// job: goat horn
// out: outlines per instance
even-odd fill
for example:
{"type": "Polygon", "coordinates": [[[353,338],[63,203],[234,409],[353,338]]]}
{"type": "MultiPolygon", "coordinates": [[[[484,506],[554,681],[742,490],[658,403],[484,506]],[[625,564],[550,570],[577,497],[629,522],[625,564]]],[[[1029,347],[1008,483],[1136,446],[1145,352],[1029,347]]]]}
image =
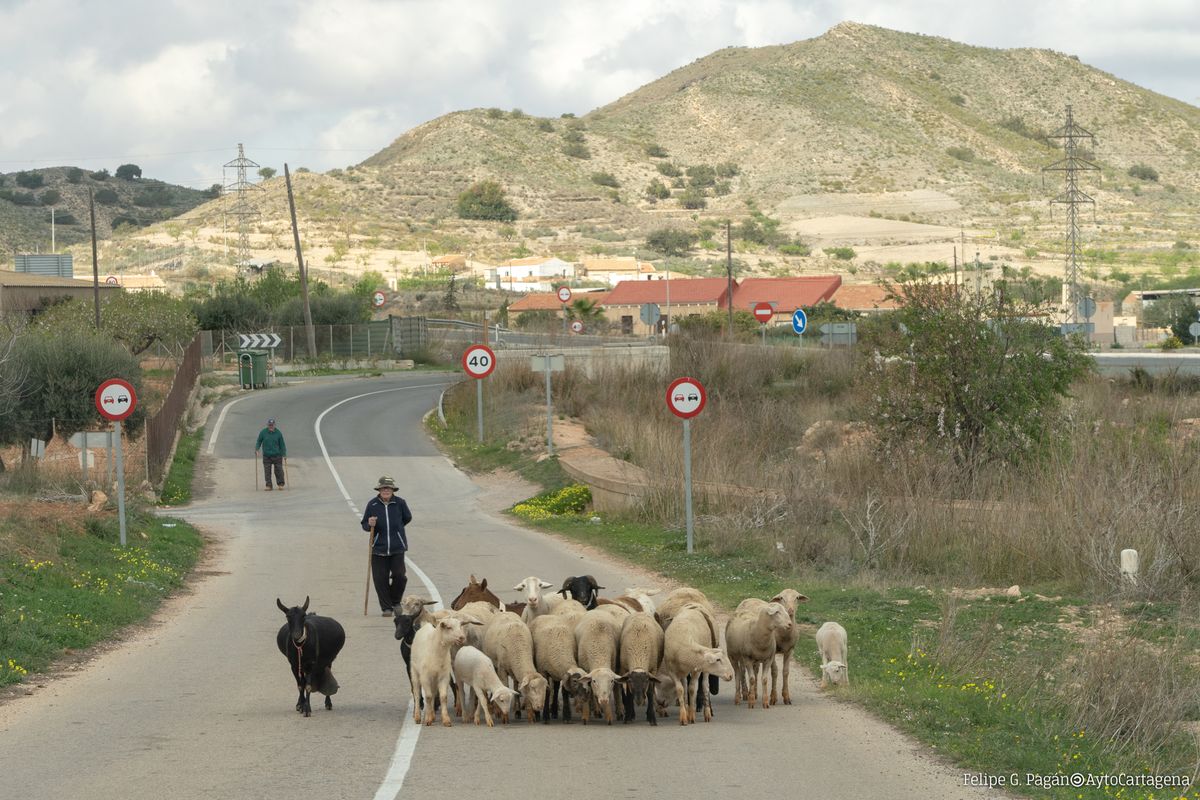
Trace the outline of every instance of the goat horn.
{"type": "Polygon", "coordinates": [[[575,579],[574,576],[566,578],[563,583],[562,588],[559,592],[565,592],[569,591],[571,584],[575,579]]]}
{"type": "Polygon", "coordinates": [[[286,614],[288,610],[287,607],[284,606],[279,598],[277,598],[277,604],[278,608],[286,614]]]}
{"type": "Polygon", "coordinates": [[[308,596],[307,595],[305,601],[301,610],[306,613],[308,606],[309,608],[310,597],[308,596]]]}

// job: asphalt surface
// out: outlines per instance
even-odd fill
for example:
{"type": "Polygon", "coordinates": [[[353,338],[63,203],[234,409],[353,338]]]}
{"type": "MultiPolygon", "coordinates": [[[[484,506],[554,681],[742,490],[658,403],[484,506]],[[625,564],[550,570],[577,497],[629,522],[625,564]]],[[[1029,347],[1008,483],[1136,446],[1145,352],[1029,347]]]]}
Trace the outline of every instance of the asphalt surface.
{"type": "Polygon", "coordinates": [[[0,706],[0,797],[22,800],[45,798],[329,798],[460,797],[697,798],[701,797],[958,798],[993,796],[964,786],[961,772],[943,765],[909,740],[850,705],[821,694],[799,666],[792,669],[794,705],[753,711],[733,706],[728,684],[715,699],[716,720],[681,728],[672,717],[650,725],[512,724],[489,729],[456,721],[452,729],[412,725],[410,695],[391,620],[381,617],[373,596],[365,617],[366,539],[351,508],[363,509],[380,474],[393,475],[412,510],[409,593],[428,594],[418,570],[447,604],[473,574],[485,578],[503,600],[519,599],[509,588],[531,573],[559,585],[565,576],[592,573],[611,593],[646,581],[632,572],[479,508],[479,488],[438,453],[419,422],[454,376],[418,373],[370,379],[317,380],[249,394],[227,402],[210,417],[200,463],[200,500],[178,513],[209,533],[215,544],[190,591],[170,602],[151,625],[90,661],[84,668],[0,706]],[[315,695],[311,719],[296,714],[294,681],[274,639],[283,619],[274,600],[298,605],[309,595],[311,611],[336,618],[346,627],[347,642],[333,669],[342,687],[328,712],[315,695]],[[257,492],[253,441],[271,415],[288,441],[288,490],[257,492]]]}

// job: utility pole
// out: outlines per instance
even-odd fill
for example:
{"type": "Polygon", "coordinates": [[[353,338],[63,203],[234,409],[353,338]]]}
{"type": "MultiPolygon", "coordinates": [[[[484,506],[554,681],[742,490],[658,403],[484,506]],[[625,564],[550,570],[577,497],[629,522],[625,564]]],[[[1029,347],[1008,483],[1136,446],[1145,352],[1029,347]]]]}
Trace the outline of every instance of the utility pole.
{"type": "Polygon", "coordinates": [[[1062,204],[1067,206],[1067,220],[1064,286],[1067,290],[1067,321],[1075,324],[1079,321],[1079,305],[1082,295],[1080,288],[1080,256],[1078,214],[1078,207],[1085,204],[1095,205],[1094,199],[1079,189],[1077,173],[1084,170],[1099,171],[1099,167],[1079,156],[1079,144],[1086,139],[1095,147],[1095,136],[1074,122],[1071,105],[1066,106],[1066,124],[1047,138],[1063,140],[1065,157],[1042,170],[1064,172],[1066,185],[1064,193],[1050,201],[1051,205],[1062,204]]]}
{"type": "Polygon", "coordinates": [[[292,188],[288,166],[285,161],[284,167],[289,207],[302,292],[304,320],[305,324],[307,349],[309,358],[315,360],[317,353],[315,339],[315,329],[313,325],[309,297],[307,274],[303,260],[292,188]]]}
{"type": "Polygon", "coordinates": [[[95,328],[99,332],[101,323],[100,314],[99,285],[98,274],[98,258],[96,228],[93,191],[89,187],[89,209],[91,229],[91,236],[93,271],[93,284],[95,319],[95,328]]]}
{"type": "Polygon", "coordinates": [[[727,339],[732,340],[733,334],[733,293],[731,245],[731,221],[727,219],[727,292],[728,320],[727,339]]]}
{"type": "Polygon", "coordinates": [[[50,210],[51,220],[52,244],[51,253],[57,253],[56,244],[55,217],[55,207],[51,206],[50,210]]]}
{"type": "Polygon", "coordinates": [[[249,190],[259,188],[247,180],[247,169],[261,166],[245,157],[243,144],[238,143],[238,158],[225,164],[223,168],[235,168],[237,177],[235,182],[225,188],[235,191],[236,198],[230,213],[238,219],[238,265],[244,264],[249,258],[249,219],[255,212],[249,199],[249,190]]]}

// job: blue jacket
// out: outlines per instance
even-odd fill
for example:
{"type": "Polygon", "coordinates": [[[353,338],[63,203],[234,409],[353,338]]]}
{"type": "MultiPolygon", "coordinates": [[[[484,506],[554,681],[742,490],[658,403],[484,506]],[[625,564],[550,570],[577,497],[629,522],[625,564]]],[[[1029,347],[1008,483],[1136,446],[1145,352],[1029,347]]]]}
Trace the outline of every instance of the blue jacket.
{"type": "Polygon", "coordinates": [[[371,516],[377,517],[372,550],[374,555],[392,555],[407,551],[408,545],[405,533],[405,527],[412,519],[412,515],[404,499],[394,495],[389,503],[385,504],[377,494],[368,502],[360,525],[365,532],[371,530],[368,521],[371,516]]]}

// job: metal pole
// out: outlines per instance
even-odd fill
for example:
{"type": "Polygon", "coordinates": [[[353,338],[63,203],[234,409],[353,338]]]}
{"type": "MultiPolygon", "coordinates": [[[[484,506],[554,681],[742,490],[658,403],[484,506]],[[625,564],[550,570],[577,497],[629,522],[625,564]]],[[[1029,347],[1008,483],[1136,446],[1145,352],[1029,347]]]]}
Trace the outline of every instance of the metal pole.
{"type": "Polygon", "coordinates": [[[82,443],[81,457],[82,471],[82,476],[84,487],[86,487],[88,471],[87,468],[88,455],[87,442],[87,431],[81,433],[83,438],[82,443]]]}
{"type": "Polygon", "coordinates": [[[302,253],[290,175],[287,163],[284,163],[285,179],[299,275],[301,282],[304,321],[308,350],[308,357],[314,360],[317,356],[315,334],[315,329],[312,319],[308,288],[308,277],[302,253]]]}
{"type": "Polygon", "coordinates": [[[734,311],[733,304],[732,256],[731,255],[732,250],[731,235],[731,222],[727,219],[727,291],[728,321],[727,338],[732,339],[733,333],[733,315],[734,311]]]}
{"type": "Polygon", "coordinates": [[[106,490],[112,491],[113,475],[113,436],[110,434],[107,447],[106,474],[106,490]]]}
{"type": "Polygon", "coordinates": [[[685,418],[683,424],[685,495],[686,541],[686,550],[689,554],[693,553],[694,545],[694,530],[692,496],[691,444],[690,437],[690,420],[685,418]]]}
{"type": "Polygon", "coordinates": [[[481,445],[484,441],[483,428],[483,402],[482,379],[476,379],[477,391],[477,427],[478,441],[481,445]]]}
{"type": "Polygon", "coordinates": [[[100,303],[98,271],[98,259],[93,190],[89,187],[89,210],[91,225],[91,236],[93,271],[93,283],[95,324],[95,328],[98,332],[101,326],[100,303]]]}
{"type": "Polygon", "coordinates": [[[546,398],[547,420],[547,446],[548,454],[552,456],[554,452],[552,428],[552,404],[551,381],[551,358],[549,354],[543,355],[543,365],[545,369],[545,384],[546,398]]]}
{"type": "Polygon", "coordinates": [[[762,340],[764,347],[766,344],[766,337],[767,327],[765,323],[761,325],[762,329],[762,340]]]}
{"type": "Polygon", "coordinates": [[[118,501],[120,544],[123,548],[126,544],[125,487],[121,436],[121,423],[115,420],[113,434],[115,439],[117,476],[118,484],[118,501]]]}

